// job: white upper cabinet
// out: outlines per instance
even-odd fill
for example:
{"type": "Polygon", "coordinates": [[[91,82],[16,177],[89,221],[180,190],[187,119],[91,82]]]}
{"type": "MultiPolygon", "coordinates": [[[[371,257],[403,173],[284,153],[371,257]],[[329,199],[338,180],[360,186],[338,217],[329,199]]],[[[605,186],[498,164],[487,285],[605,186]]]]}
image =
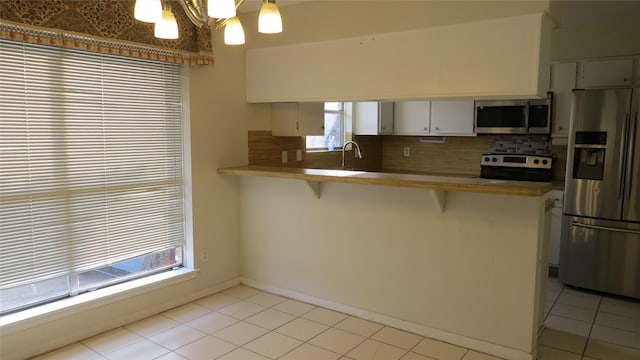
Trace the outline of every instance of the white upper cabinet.
{"type": "Polygon", "coordinates": [[[576,82],[577,62],[568,62],[566,63],[553,63],[551,69],[551,85],[549,90],[553,92],[553,103],[552,136],[557,137],[564,137],[568,136],[570,117],[572,102],[572,91],[576,86],[576,82]]]}
{"type": "Polygon", "coordinates": [[[272,123],[272,136],[301,136],[324,135],[324,103],[274,103],[271,105],[272,123]]]}
{"type": "Polygon", "coordinates": [[[394,104],[391,102],[354,102],[353,105],[354,133],[357,135],[384,135],[392,133],[394,125],[394,104]]]}
{"type": "Polygon", "coordinates": [[[552,21],[545,13],[537,13],[442,26],[325,41],[298,43],[289,45],[248,49],[246,55],[247,101],[251,103],[301,101],[324,101],[330,99],[345,101],[359,101],[369,99],[402,100],[408,99],[483,98],[545,98],[549,77],[549,49],[552,21]]]}
{"type": "Polygon", "coordinates": [[[618,87],[631,86],[633,75],[633,58],[627,58],[625,59],[599,60],[582,61],[580,65],[577,88],[583,88],[618,87]]]}
{"type": "Polygon", "coordinates": [[[425,135],[429,134],[430,130],[431,102],[427,101],[405,101],[403,102],[395,102],[394,107],[394,126],[393,135],[425,135]]]}
{"type": "Polygon", "coordinates": [[[444,101],[431,101],[431,135],[474,135],[474,100],[466,100],[444,101]]]}
{"type": "Polygon", "coordinates": [[[394,135],[411,135],[415,136],[438,135],[451,135],[455,136],[464,135],[474,135],[474,129],[473,121],[474,111],[474,100],[436,100],[434,101],[412,101],[396,102],[394,110],[395,114],[394,119],[394,135]]]}

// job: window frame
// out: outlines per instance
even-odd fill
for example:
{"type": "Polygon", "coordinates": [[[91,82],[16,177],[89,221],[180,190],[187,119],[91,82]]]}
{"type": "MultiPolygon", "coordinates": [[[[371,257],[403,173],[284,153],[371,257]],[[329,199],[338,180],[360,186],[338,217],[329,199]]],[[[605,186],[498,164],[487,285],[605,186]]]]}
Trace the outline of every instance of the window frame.
{"type": "MultiPolygon", "coordinates": [[[[70,282],[68,295],[60,296],[54,296],[46,300],[30,304],[26,307],[12,308],[0,316],[1,320],[7,317],[13,317],[7,315],[19,314],[18,318],[22,317],[21,313],[37,313],[36,308],[58,308],[55,303],[61,303],[61,307],[71,304],[81,303],[85,300],[78,298],[95,299],[95,296],[87,296],[91,293],[95,294],[97,289],[114,288],[103,292],[112,295],[115,287],[130,288],[136,283],[147,285],[153,283],[154,279],[163,279],[172,278],[171,274],[160,274],[172,270],[175,276],[181,276],[194,269],[192,217],[191,203],[192,205],[191,164],[190,121],[189,102],[189,68],[185,65],[177,65],[178,69],[181,95],[180,101],[182,118],[181,125],[182,129],[181,133],[182,183],[181,205],[182,209],[182,236],[184,244],[173,249],[180,249],[181,255],[180,263],[164,266],[151,270],[137,272],[130,276],[126,276],[119,280],[102,282],[96,287],[89,286],[80,291],[70,282]]],[[[77,277],[83,272],[75,272],[66,276],[70,278],[77,277]]],[[[1,321],[0,325],[4,325],[6,321],[1,321]]],[[[98,267],[91,271],[102,269],[98,267]]],[[[140,59],[140,61],[147,62],[147,60],[140,59]]],[[[113,55],[109,57],[119,57],[113,55]]]]}
{"type": "Polygon", "coordinates": [[[321,136],[319,135],[305,136],[305,152],[325,152],[342,151],[343,144],[346,140],[348,134],[347,127],[347,122],[346,118],[348,113],[346,108],[348,103],[346,102],[323,102],[324,108],[323,114],[324,128],[327,128],[326,117],[327,114],[336,115],[340,115],[341,129],[341,138],[343,139],[340,144],[332,148],[326,147],[309,147],[309,137],[321,137],[325,139],[326,135],[321,136]],[[340,103],[340,110],[327,109],[326,106],[327,103],[340,103]]]}

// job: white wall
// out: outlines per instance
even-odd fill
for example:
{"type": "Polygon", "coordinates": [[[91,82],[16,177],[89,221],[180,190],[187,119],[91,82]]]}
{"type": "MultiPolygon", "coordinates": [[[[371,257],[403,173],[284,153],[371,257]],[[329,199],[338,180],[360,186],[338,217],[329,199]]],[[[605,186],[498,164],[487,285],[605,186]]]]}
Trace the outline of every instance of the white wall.
{"type": "Polygon", "coordinates": [[[215,34],[216,62],[215,66],[195,66],[190,69],[191,117],[191,136],[194,236],[196,265],[200,270],[195,278],[135,296],[127,296],[117,301],[61,317],[46,317],[34,324],[29,321],[2,329],[0,355],[3,360],[22,359],[35,355],[134,321],[219,290],[240,279],[240,258],[239,189],[236,179],[217,176],[216,168],[245,163],[247,158],[247,123],[252,110],[244,101],[244,49],[221,46],[221,32],[215,34]],[[203,248],[209,249],[209,261],[205,263],[198,261],[200,252],[203,248]]]}
{"type": "Polygon", "coordinates": [[[636,1],[554,1],[550,3],[550,14],[555,18],[559,25],[552,34],[551,60],[556,61],[616,56],[635,55],[640,54],[640,27],[640,2],[636,1]]]}
{"type": "Polygon", "coordinates": [[[525,98],[545,95],[549,70],[548,50],[552,23],[543,12],[531,14],[400,32],[386,33],[354,38],[247,50],[247,101],[252,102],[307,101],[329,101],[396,100],[430,98],[525,98]]]}
{"type": "MultiPolygon", "coordinates": [[[[274,35],[266,35],[257,33],[257,13],[240,13],[247,40],[246,48],[251,49],[349,38],[367,35],[412,30],[503,17],[537,13],[547,10],[549,6],[549,0],[515,1],[428,1],[384,0],[369,1],[354,0],[342,0],[338,1],[311,1],[296,5],[280,7],[283,20],[283,33],[274,35]]],[[[271,130],[269,104],[257,104],[252,107],[256,111],[249,124],[249,130],[271,130]]]]}
{"type": "MultiPolygon", "coordinates": [[[[445,213],[440,213],[428,190],[348,184],[323,183],[321,199],[317,199],[304,181],[261,178],[243,178],[241,196],[242,246],[243,276],[260,285],[290,291],[331,303],[344,305],[418,325],[413,330],[471,347],[478,346],[471,340],[531,353],[535,334],[534,314],[537,247],[542,234],[538,226],[541,202],[540,198],[448,192],[445,213]],[[466,337],[464,342],[455,335],[466,337]]],[[[490,347],[482,350],[506,357],[510,354],[490,347]]]]}

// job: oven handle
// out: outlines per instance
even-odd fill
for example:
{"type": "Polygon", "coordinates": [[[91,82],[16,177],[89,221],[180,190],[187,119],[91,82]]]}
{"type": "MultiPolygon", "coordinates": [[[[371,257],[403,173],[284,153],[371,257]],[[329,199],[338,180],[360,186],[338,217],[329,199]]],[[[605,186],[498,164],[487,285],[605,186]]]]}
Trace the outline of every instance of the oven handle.
{"type": "Polygon", "coordinates": [[[640,231],[634,230],[623,229],[619,228],[615,228],[603,226],[592,225],[584,224],[576,222],[571,222],[571,226],[581,227],[590,229],[601,230],[619,232],[634,234],[640,235],[640,231]]]}

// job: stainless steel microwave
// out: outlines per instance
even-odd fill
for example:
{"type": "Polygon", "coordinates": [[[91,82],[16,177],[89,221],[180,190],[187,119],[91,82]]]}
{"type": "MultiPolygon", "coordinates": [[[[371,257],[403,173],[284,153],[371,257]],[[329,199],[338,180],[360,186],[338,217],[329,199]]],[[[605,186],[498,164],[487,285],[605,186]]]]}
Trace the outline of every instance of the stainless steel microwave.
{"type": "Polygon", "coordinates": [[[552,97],[550,93],[547,99],[499,100],[484,100],[475,102],[475,113],[474,117],[476,133],[483,134],[550,134],[551,128],[551,112],[552,97]]]}

